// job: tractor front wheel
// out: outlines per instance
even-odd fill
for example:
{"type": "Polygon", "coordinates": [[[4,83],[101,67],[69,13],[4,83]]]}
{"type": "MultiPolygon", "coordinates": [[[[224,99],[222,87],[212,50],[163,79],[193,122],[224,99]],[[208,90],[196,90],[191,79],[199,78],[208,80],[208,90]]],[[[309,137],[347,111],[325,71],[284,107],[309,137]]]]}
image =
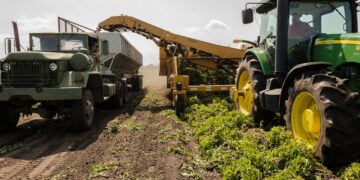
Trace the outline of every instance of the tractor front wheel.
{"type": "Polygon", "coordinates": [[[250,58],[241,62],[238,69],[237,68],[236,86],[238,90],[238,98],[235,103],[238,110],[244,115],[253,117],[256,124],[258,124],[263,121],[264,123],[268,123],[270,121],[274,118],[275,114],[262,108],[260,104],[260,98],[259,96],[260,92],[266,88],[266,79],[264,75],[260,64],[258,60],[250,58]]]}
{"type": "Polygon", "coordinates": [[[303,75],[301,79],[296,80],[293,87],[289,89],[289,96],[286,102],[286,113],[285,118],[287,127],[292,133],[295,138],[300,139],[310,146],[316,148],[316,154],[325,165],[332,167],[345,164],[359,155],[360,149],[359,116],[359,111],[356,105],[357,93],[352,93],[345,87],[346,81],[331,75],[319,74],[313,75],[303,75]]]}

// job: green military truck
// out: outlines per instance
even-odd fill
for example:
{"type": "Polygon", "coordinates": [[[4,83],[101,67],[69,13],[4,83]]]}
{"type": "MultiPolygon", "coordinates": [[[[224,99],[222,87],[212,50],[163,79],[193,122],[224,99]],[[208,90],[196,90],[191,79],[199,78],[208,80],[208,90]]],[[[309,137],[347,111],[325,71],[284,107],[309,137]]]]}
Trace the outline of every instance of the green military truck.
{"type": "MultiPolygon", "coordinates": [[[[51,119],[56,115],[71,118],[71,123],[75,129],[82,131],[87,130],[92,126],[94,119],[94,110],[95,104],[106,103],[112,107],[117,108],[122,107],[127,99],[128,89],[139,90],[142,88],[142,76],[138,75],[139,69],[142,65],[142,56],[120,33],[106,32],[93,32],[89,33],[77,32],[75,33],[34,33],[30,34],[30,42],[29,51],[8,53],[6,57],[1,61],[0,92],[0,131],[8,131],[15,128],[19,120],[20,114],[25,115],[29,115],[33,113],[38,113],[42,118],[51,119]]],[[[10,40],[5,46],[11,46],[10,40]]]]}

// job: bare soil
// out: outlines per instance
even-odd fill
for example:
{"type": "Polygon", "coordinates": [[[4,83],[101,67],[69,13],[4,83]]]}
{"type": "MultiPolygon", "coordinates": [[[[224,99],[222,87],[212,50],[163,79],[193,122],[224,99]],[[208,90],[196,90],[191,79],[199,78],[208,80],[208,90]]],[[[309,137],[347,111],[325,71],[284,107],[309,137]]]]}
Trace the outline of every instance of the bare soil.
{"type": "Polygon", "coordinates": [[[166,98],[167,92],[164,87],[164,79],[156,79],[158,74],[151,74],[157,71],[153,69],[144,73],[145,77],[144,82],[150,82],[146,79],[151,78],[151,83],[145,84],[146,90],[130,94],[130,101],[121,109],[111,110],[97,107],[95,116],[96,120],[95,124],[90,131],[81,133],[70,130],[71,121],[62,119],[48,120],[41,119],[38,115],[22,118],[16,130],[9,133],[0,134],[0,179],[102,179],[106,178],[115,179],[221,179],[217,173],[206,170],[194,161],[194,157],[199,157],[198,145],[187,129],[186,123],[181,122],[174,116],[170,106],[170,101],[166,98]]]}

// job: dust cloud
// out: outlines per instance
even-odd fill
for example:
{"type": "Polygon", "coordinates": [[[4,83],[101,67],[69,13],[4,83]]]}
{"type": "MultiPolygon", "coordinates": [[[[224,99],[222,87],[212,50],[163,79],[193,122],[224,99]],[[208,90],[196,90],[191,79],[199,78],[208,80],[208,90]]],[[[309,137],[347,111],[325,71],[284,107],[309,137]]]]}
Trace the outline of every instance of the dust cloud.
{"type": "Polygon", "coordinates": [[[165,90],[166,90],[166,76],[159,76],[159,65],[148,65],[143,67],[142,67],[140,71],[140,74],[144,76],[143,79],[143,87],[148,89],[165,90]]]}

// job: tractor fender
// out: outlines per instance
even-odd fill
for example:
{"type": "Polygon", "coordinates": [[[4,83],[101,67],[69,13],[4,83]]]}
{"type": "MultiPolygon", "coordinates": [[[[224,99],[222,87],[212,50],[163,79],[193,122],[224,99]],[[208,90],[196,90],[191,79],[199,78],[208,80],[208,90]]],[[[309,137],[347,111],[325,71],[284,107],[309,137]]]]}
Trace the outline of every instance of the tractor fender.
{"type": "Polygon", "coordinates": [[[269,53],[263,49],[259,48],[252,48],[248,50],[247,51],[244,56],[245,57],[251,56],[255,56],[259,61],[262,68],[264,76],[265,75],[270,75],[272,74],[271,65],[272,59],[269,53]]]}
{"type": "Polygon", "coordinates": [[[285,79],[282,86],[279,104],[280,106],[280,113],[284,114],[286,110],[285,107],[285,102],[288,97],[289,94],[288,91],[289,88],[294,85],[294,81],[296,77],[301,76],[304,72],[319,71],[328,68],[332,66],[333,65],[327,62],[307,62],[309,63],[304,63],[297,65],[290,70],[285,79]]]}

